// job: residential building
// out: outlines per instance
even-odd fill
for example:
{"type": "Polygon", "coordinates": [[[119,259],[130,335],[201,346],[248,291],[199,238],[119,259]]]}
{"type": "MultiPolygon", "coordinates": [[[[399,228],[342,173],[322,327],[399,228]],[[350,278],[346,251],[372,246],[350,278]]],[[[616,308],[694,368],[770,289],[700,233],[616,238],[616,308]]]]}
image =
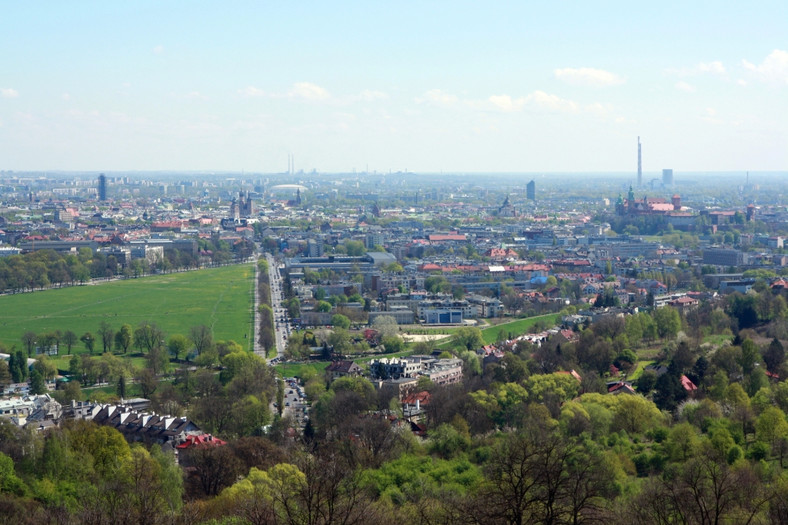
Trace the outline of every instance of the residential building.
{"type": "Polygon", "coordinates": [[[332,382],[337,379],[344,377],[354,377],[361,376],[363,372],[362,368],[353,361],[347,360],[341,360],[339,361],[335,361],[328,365],[325,370],[327,382],[332,382]]]}

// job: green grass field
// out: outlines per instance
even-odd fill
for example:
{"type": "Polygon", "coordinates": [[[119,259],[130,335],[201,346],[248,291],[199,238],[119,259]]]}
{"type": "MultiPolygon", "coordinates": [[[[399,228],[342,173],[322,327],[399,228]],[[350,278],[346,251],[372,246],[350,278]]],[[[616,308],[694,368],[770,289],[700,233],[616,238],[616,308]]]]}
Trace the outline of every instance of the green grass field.
{"type": "MultiPolygon", "coordinates": [[[[511,333],[517,336],[526,334],[533,325],[540,321],[544,322],[546,327],[550,328],[554,327],[562,315],[556,313],[519,319],[487,327],[481,330],[483,339],[485,344],[490,344],[496,342],[502,329],[506,334],[511,333]]],[[[435,343],[435,348],[450,348],[454,345],[452,338],[446,338],[435,343]]]]}
{"type": "MultiPolygon", "coordinates": [[[[124,322],[135,326],[144,321],[156,322],[167,334],[188,334],[190,327],[202,324],[212,327],[215,340],[234,340],[246,348],[251,342],[251,309],[254,271],[251,265],[245,264],[111,282],[94,285],[64,288],[14,295],[0,296],[0,344],[22,348],[21,337],[24,332],[30,331],[41,334],[59,330],[71,330],[79,337],[88,330],[95,335],[102,321],[107,321],[116,331],[124,322]]],[[[75,353],[85,352],[82,343],[78,342],[74,349],[75,353]]],[[[96,349],[101,350],[101,343],[97,339],[96,349]]],[[[65,354],[65,347],[61,345],[61,355],[65,354]]]]}
{"type": "Polygon", "coordinates": [[[305,370],[310,369],[314,370],[319,375],[323,375],[325,368],[329,365],[329,361],[322,361],[318,362],[296,363],[281,364],[275,366],[276,370],[284,377],[296,377],[301,378],[305,370]]]}
{"type": "Polygon", "coordinates": [[[517,336],[528,333],[530,328],[539,321],[543,321],[546,327],[550,328],[554,327],[560,318],[560,314],[548,314],[544,315],[531,317],[500,324],[483,329],[482,334],[485,344],[494,343],[498,338],[499,333],[503,330],[506,334],[510,332],[517,336]]]}

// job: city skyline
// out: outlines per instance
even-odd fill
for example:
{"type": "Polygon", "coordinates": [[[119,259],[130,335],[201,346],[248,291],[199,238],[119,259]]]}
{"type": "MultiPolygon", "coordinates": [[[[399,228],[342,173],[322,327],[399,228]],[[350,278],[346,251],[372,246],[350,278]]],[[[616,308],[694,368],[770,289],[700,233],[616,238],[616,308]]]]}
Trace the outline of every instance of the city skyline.
{"type": "Polygon", "coordinates": [[[627,3],[550,6],[504,3],[483,10],[476,4],[439,3],[387,6],[347,3],[342,6],[263,6],[242,1],[224,9],[206,4],[142,2],[131,5],[80,4],[8,5],[0,22],[0,60],[0,170],[180,170],[369,172],[622,172],[637,175],[636,136],[643,145],[643,174],[652,174],[671,166],[677,174],[702,171],[782,171],[788,166],[788,50],[783,37],[788,5],[766,1],[749,8],[668,3],[634,8],[627,3]]]}

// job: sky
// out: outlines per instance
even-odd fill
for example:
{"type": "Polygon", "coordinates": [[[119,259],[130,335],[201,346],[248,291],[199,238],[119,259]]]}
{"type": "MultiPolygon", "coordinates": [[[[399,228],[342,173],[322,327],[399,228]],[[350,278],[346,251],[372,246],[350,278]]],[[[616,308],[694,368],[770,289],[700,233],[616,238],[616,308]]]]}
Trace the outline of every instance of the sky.
{"type": "Polygon", "coordinates": [[[644,173],[695,171],[788,171],[788,1],[632,1],[401,2],[141,1],[130,2],[0,2],[0,170],[151,170],[285,172],[292,154],[296,170],[327,172],[637,172],[637,136],[641,136],[644,173]]]}

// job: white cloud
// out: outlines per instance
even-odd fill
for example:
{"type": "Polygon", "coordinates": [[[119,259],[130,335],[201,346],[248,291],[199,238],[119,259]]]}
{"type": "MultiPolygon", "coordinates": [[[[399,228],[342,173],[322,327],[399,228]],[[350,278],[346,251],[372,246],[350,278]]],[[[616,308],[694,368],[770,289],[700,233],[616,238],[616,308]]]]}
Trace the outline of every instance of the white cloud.
{"type": "Polygon", "coordinates": [[[522,109],[525,103],[525,98],[512,99],[509,95],[494,95],[489,97],[489,102],[499,109],[506,112],[518,111],[522,109]]]}
{"type": "MultiPolygon", "coordinates": [[[[306,100],[327,100],[331,98],[330,92],[315,84],[307,82],[300,82],[294,84],[287,93],[268,92],[262,89],[252,86],[248,86],[237,91],[240,94],[247,97],[267,97],[276,99],[279,98],[298,98],[306,100]]],[[[204,96],[200,95],[201,99],[204,96]]]]}
{"type": "Polygon", "coordinates": [[[706,74],[719,75],[725,75],[727,70],[721,61],[712,61],[708,62],[701,62],[692,67],[672,68],[663,71],[667,74],[682,77],[694,76],[706,74]]]}
{"type": "Polygon", "coordinates": [[[581,112],[603,116],[608,113],[608,108],[598,103],[582,106],[576,102],[539,90],[534,91],[524,96],[514,97],[508,94],[500,94],[492,95],[485,99],[465,99],[433,88],[414,100],[420,104],[431,104],[446,107],[452,107],[467,110],[488,112],[492,110],[505,113],[512,113],[526,110],[537,111],[545,111],[559,113],[577,113],[581,112]]]}
{"type": "Polygon", "coordinates": [[[63,100],[67,101],[71,99],[71,97],[69,93],[63,93],[61,96],[62,100],[63,100]]]}
{"type": "Polygon", "coordinates": [[[152,50],[154,54],[162,54],[164,51],[164,46],[162,45],[157,45],[152,50]]]}
{"type": "Polygon", "coordinates": [[[265,96],[266,92],[261,89],[251,86],[246,86],[248,87],[238,90],[239,94],[249,97],[258,97],[265,96]]]}
{"type": "Polygon", "coordinates": [[[12,88],[0,88],[0,97],[5,98],[16,98],[19,96],[19,92],[16,90],[12,88]]]}
{"type": "Polygon", "coordinates": [[[583,67],[581,68],[565,68],[553,70],[555,75],[558,79],[573,85],[589,86],[594,87],[603,87],[617,85],[621,84],[625,82],[624,78],[614,73],[599,69],[583,67]]]}
{"type": "Polygon", "coordinates": [[[695,92],[695,87],[683,81],[679,81],[673,86],[677,89],[684,92],[691,93],[695,92]]]}
{"type": "Polygon", "coordinates": [[[743,67],[755,74],[764,81],[772,83],[783,84],[788,84],[788,51],[774,49],[763,61],[760,65],[756,65],[744,60],[742,62],[743,67]]]}
{"type": "Polygon", "coordinates": [[[186,97],[187,99],[200,100],[208,100],[209,97],[200,93],[199,91],[192,91],[188,93],[187,92],[186,97]]]}
{"type": "Polygon", "coordinates": [[[356,97],[360,100],[367,101],[384,100],[389,98],[388,94],[380,91],[370,90],[364,90],[356,97]]]}
{"type": "Polygon", "coordinates": [[[588,113],[594,114],[600,117],[606,116],[609,112],[609,108],[598,102],[596,102],[591,104],[584,107],[584,111],[588,113]]]}
{"type": "Polygon", "coordinates": [[[289,93],[289,96],[296,98],[302,98],[308,100],[325,100],[331,97],[328,91],[321,87],[309,82],[299,82],[294,84],[289,93]]]}
{"type": "Polygon", "coordinates": [[[723,74],[727,71],[721,61],[714,61],[706,63],[702,62],[697,65],[696,68],[699,72],[708,73],[723,74]]]}
{"type": "MultiPolygon", "coordinates": [[[[511,112],[520,111],[526,108],[546,110],[558,112],[570,113],[577,112],[580,108],[576,102],[558,97],[540,90],[537,90],[524,97],[514,98],[506,94],[489,96],[488,101],[494,108],[505,112],[511,112]]],[[[598,108],[593,105],[588,107],[590,112],[598,112],[598,108]]]]}
{"type": "Polygon", "coordinates": [[[458,97],[444,92],[439,89],[433,89],[426,92],[420,97],[416,98],[416,103],[430,103],[445,106],[449,106],[458,102],[458,97]]]}
{"type": "Polygon", "coordinates": [[[711,124],[717,125],[724,124],[723,120],[718,117],[718,113],[716,109],[711,107],[707,107],[701,115],[700,118],[704,121],[711,124]]]}
{"type": "Polygon", "coordinates": [[[575,102],[552,95],[542,91],[537,90],[527,96],[525,102],[530,105],[533,105],[540,108],[560,112],[575,112],[578,110],[578,106],[575,102]]]}
{"type": "Polygon", "coordinates": [[[747,86],[748,84],[748,82],[746,80],[742,79],[738,79],[737,82],[738,85],[743,86],[747,86]]]}

